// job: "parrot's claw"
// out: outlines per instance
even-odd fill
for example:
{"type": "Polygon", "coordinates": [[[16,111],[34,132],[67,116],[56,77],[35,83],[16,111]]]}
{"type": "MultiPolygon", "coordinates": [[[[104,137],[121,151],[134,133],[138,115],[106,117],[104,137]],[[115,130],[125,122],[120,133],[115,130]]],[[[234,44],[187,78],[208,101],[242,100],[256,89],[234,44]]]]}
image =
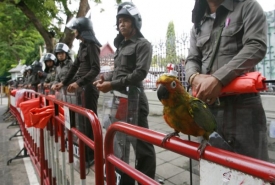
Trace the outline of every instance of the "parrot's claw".
{"type": "Polygon", "coordinates": [[[171,138],[171,137],[178,136],[179,138],[179,132],[172,132],[174,133],[170,133],[165,136],[162,141],[161,145],[163,146],[165,142],[171,138]]]}
{"type": "Polygon", "coordinates": [[[203,153],[205,149],[208,144],[208,141],[204,139],[203,139],[200,144],[197,150],[199,152],[200,156],[200,158],[203,153]]]}

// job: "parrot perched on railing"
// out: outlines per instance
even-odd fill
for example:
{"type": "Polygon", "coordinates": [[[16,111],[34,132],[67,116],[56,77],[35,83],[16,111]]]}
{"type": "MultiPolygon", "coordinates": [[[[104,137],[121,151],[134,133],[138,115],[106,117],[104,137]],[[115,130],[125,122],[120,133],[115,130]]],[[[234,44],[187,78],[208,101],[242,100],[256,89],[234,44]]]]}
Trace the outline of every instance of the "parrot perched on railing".
{"type": "Polygon", "coordinates": [[[231,147],[223,139],[216,131],[217,125],[215,118],[208,107],[204,102],[199,99],[192,96],[188,93],[186,91],[179,80],[178,80],[176,75],[166,73],[159,77],[156,83],[157,87],[157,95],[159,99],[163,105],[163,117],[166,122],[169,126],[175,130],[175,132],[169,134],[163,139],[162,144],[163,144],[170,138],[174,136],[178,136],[180,132],[187,135],[198,136],[202,136],[203,140],[198,148],[201,156],[209,140],[209,137],[211,134],[213,143],[215,143],[216,147],[232,151],[231,147]]]}

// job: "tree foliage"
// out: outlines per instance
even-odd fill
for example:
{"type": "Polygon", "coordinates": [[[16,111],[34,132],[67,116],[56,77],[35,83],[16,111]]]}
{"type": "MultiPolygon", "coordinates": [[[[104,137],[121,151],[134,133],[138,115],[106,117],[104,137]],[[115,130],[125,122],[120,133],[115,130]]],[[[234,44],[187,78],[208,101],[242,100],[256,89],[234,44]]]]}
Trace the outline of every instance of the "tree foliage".
{"type": "Polygon", "coordinates": [[[169,21],[166,37],[166,64],[169,63],[176,63],[177,58],[176,51],[176,40],[174,27],[174,23],[171,21],[170,23],[169,21]]]}
{"type": "Polygon", "coordinates": [[[12,68],[13,65],[17,65],[19,60],[23,60],[29,53],[33,51],[35,43],[39,41],[43,41],[40,35],[26,16],[17,8],[10,4],[4,3],[0,3],[0,61],[1,67],[0,72],[0,76],[8,75],[7,71],[12,68]]]}
{"type": "MultiPolygon", "coordinates": [[[[0,0],[0,17],[1,21],[0,26],[1,44],[0,42],[1,54],[4,54],[4,58],[12,54],[13,58],[10,60],[1,60],[1,62],[7,63],[7,68],[11,64],[20,59],[24,59],[30,63],[39,56],[39,52],[38,48],[42,38],[48,52],[53,52],[54,46],[57,42],[65,42],[71,49],[73,41],[75,38],[73,34],[65,26],[64,30],[60,30],[60,25],[65,25],[73,17],[84,17],[90,8],[89,5],[88,0],[19,0],[0,0]],[[72,2],[79,5],[73,7],[72,2]],[[10,35],[12,38],[16,37],[17,39],[10,39],[10,35]]],[[[101,3],[101,0],[92,0],[97,3],[101,3]]],[[[116,0],[117,4],[121,2],[121,0],[116,0]]],[[[3,69],[1,67],[0,74],[3,69]]]]}

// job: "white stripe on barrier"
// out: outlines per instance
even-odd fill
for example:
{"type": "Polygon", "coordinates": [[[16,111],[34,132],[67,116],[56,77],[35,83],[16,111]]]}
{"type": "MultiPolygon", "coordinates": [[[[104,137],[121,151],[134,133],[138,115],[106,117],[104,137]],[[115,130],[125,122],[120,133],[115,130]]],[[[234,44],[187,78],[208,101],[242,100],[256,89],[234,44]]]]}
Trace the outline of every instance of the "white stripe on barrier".
{"type": "Polygon", "coordinates": [[[55,154],[54,145],[54,137],[52,136],[50,136],[50,143],[51,155],[50,153],[51,160],[52,174],[53,178],[57,177],[56,176],[56,170],[54,160],[54,152],[55,154]]]}
{"type": "Polygon", "coordinates": [[[70,169],[70,183],[73,183],[73,185],[75,181],[74,180],[74,163],[69,163],[70,169]]]}
{"type": "Polygon", "coordinates": [[[208,184],[215,185],[234,185],[238,184],[243,185],[268,185],[271,183],[266,183],[262,180],[258,178],[256,178],[252,176],[230,168],[202,159],[200,161],[200,185],[210,185],[208,184]]]}
{"type": "MultiPolygon", "coordinates": [[[[39,185],[39,182],[37,176],[35,172],[35,170],[32,163],[31,159],[29,157],[27,158],[23,158],[24,163],[26,170],[28,178],[30,183],[28,184],[35,185],[39,185]]],[[[22,138],[18,138],[18,141],[20,149],[23,148],[23,140],[22,138]]]]}
{"type": "Polygon", "coordinates": [[[59,165],[59,147],[58,143],[55,143],[55,162],[56,166],[55,164],[56,172],[56,178],[57,180],[56,179],[57,184],[61,184],[60,172],[59,165]]]}
{"type": "Polygon", "coordinates": [[[10,96],[10,104],[14,107],[16,107],[15,101],[15,97],[14,96],[10,96]]]}
{"type": "Polygon", "coordinates": [[[84,180],[81,180],[81,185],[86,185],[86,179],[82,179],[84,180]]]}
{"type": "Polygon", "coordinates": [[[65,154],[65,153],[66,152],[60,152],[62,153],[61,158],[62,156],[62,174],[61,179],[62,177],[62,183],[63,185],[67,185],[66,170],[65,154]]]}

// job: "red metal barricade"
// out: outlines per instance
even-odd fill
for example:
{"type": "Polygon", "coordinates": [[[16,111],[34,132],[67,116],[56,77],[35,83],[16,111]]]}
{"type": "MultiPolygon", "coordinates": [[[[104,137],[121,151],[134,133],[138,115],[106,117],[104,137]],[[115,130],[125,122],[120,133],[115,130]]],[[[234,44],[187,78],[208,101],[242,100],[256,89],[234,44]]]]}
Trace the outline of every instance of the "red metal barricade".
{"type": "MultiPolygon", "coordinates": [[[[95,184],[100,185],[104,185],[103,160],[103,137],[100,123],[95,113],[90,110],[64,102],[58,100],[52,97],[33,92],[25,92],[24,100],[39,98],[40,106],[43,107],[50,104],[54,106],[54,115],[50,120],[44,129],[40,128],[26,127],[20,109],[17,108],[14,103],[10,105],[10,109],[13,115],[17,118],[22,132],[24,144],[24,148],[28,153],[35,168],[40,178],[40,184],[67,184],[67,178],[65,174],[65,166],[61,171],[61,176],[59,167],[55,167],[59,164],[58,154],[59,150],[64,156],[67,149],[68,155],[68,163],[73,164],[73,145],[72,136],[76,135],[78,138],[80,161],[80,175],[79,173],[80,184],[86,184],[85,177],[86,179],[85,154],[85,145],[93,149],[95,154],[95,184]],[[60,116],[59,111],[60,106],[68,108],[70,113],[69,118],[73,118],[76,113],[80,114],[88,118],[92,126],[94,135],[94,141],[93,141],[74,127],[67,129],[65,128],[65,118],[60,116]],[[65,140],[68,139],[68,145],[65,149],[65,140]],[[67,130],[67,138],[65,138],[64,130],[67,130]]],[[[65,159],[63,156],[62,160],[62,164],[65,165],[65,159]]],[[[72,175],[70,180],[74,181],[74,175],[72,175]]],[[[73,171],[72,164],[70,170],[73,171]]],[[[74,182],[70,182],[70,184],[74,184],[74,182]]]]}
{"type": "MultiPolygon", "coordinates": [[[[104,144],[106,172],[106,179],[104,180],[103,136],[101,126],[97,117],[92,111],[81,107],[58,100],[50,96],[46,96],[38,93],[30,92],[26,92],[24,96],[25,100],[39,98],[40,108],[49,105],[54,105],[54,115],[44,129],[40,128],[26,127],[20,110],[15,105],[13,96],[10,106],[10,110],[17,119],[22,132],[24,143],[24,148],[28,153],[40,179],[40,184],[67,184],[67,178],[65,174],[66,168],[62,166],[61,173],[59,167],[59,160],[58,153],[62,152],[62,165],[65,166],[65,156],[67,151],[68,161],[71,171],[73,170],[72,165],[74,161],[73,152],[73,134],[79,138],[78,142],[80,163],[79,184],[86,184],[85,151],[85,145],[93,149],[95,153],[95,177],[94,184],[99,185],[104,185],[106,180],[107,185],[114,185],[116,181],[115,168],[117,168],[124,172],[142,184],[154,185],[159,183],[138,171],[115,156],[113,147],[115,132],[121,132],[133,136],[139,139],[153,144],[171,151],[196,160],[201,160],[197,149],[199,144],[191,141],[186,141],[176,137],[172,137],[163,147],[161,144],[165,134],[126,123],[122,122],[113,123],[108,129],[106,134],[104,144]],[[75,128],[73,119],[76,113],[80,114],[88,118],[92,126],[94,135],[94,142],[84,134],[75,128]],[[60,115],[60,107],[67,108],[70,114],[64,117],[60,115]],[[71,120],[72,127],[68,128],[66,125],[66,118],[71,120]],[[65,142],[67,138],[68,144],[65,148],[65,142]],[[66,129],[67,134],[65,137],[65,132],[66,129]]],[[[270,163],[226,151],[209,146],[208,145],[201,158],[244,173],[271,183],[275,183],[275,164],[270,163]]],[[[74,183],[74,175],[72,175],[70,181],[74,183]]]]}
{"type": "MultiPolygon", "coordinates": [[[[116,122],[111,125],[108,130],[105,137],[104,145],[105,159],[106,169],[107,185],[115,185],[115,167],[119,168],[122,171],[138,181],[140,184],[147,185],[160,184],[155,181],[147,176],[141,173],[118,158],[114,154],[113,147],[113,143],[114,137],[116,132],[122,132],[128,135],[134,136],[139,139],[153,144],[160,147],[165,148],[172,151],[185,156],[196,160],[200,160],[198,151],[197,150],[199,144],[191,141],[185,141],[177,137],[173,137],[163,146],[160,144],[165,136],[165,134],[122,122],[116,122]]],[[[275,183],[275,164],[263,161],[248,157],[238,154],[219,149],[207,145],[205,152],[201,155],[203,159],[234,169],[253,176],[263,180],[271,183],[275,183]]]]}

